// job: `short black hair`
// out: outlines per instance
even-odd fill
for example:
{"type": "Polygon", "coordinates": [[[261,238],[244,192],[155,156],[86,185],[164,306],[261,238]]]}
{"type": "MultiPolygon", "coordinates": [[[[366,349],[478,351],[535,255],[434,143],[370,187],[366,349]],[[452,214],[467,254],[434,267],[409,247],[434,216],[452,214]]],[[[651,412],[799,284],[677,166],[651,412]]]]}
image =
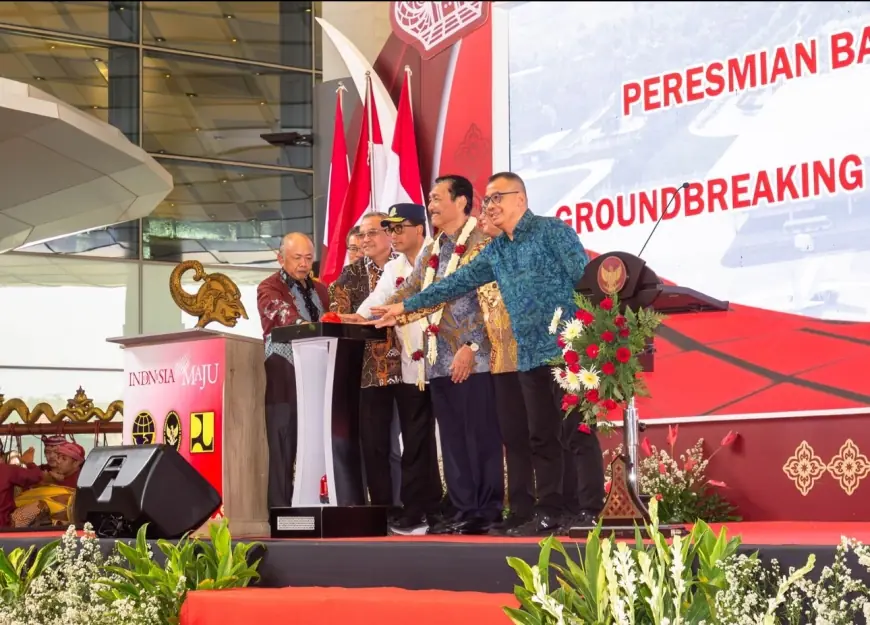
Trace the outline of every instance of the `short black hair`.
{"type": "Polygon", "coordinates": [[[500,179],[504,179],[519,185],[523,193],[527,195],[525,185],[523,180],[517,173],[506,171],[496,173],[489,177],[488,184],[500,179]]]}
{"type": "Polygon", "coordinates": [[[358,226],[353,226],[355,227],[351,228],[346,237],[346,246],[349,245],[349,244],[351,237],[359,236],[360,234],[360,227],[358,226]]]}
{"type": "Polygon", "coordinates": [[[437,177],[435,181],[436,184],[443,183],[448,183],[451,199],[455,201],[459,197],[465,197],[467,202],[464,212],[467,215],[472,213],[474,193],[473,186],[470,180],[462,176],[452,174],[437,177]]]}

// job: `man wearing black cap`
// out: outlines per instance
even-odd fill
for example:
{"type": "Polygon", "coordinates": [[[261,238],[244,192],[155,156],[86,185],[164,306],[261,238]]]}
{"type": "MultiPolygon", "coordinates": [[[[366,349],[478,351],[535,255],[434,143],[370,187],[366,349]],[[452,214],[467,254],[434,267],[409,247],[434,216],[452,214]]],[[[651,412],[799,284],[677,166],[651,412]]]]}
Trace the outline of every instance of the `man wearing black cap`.
{"type": "MultiPolygon", "coordinates": [[[[425,516],[436,512],[442,497],[441,481],[438,470],[435,426],[422,358],[413,358],[423,347],[422,329],[416,325],[397,330],[397,338],[400,345],[403,384],[392,387],[399,414],[403,445],[402,462],[401,499],[404,505],[404,514],[392,526],[393,531],[400,533],[424,533],[427,526],[425,516]]],[[[425,240],[426,226],[426,209],[421,205],[405,203],[392,206],[380,225],[390,233],[393,249],[399,255],[385,264],[383,273],[376,287],[359,307],[352,321],[362,321],[370,315],[372,307],[383,305],[410,275],[425,240]]]]}
{"type": "MultiPolygon", "coordinates": [[[[372,505],[390,506],[393,502],[392,479],[390,467],[391,429],[395,405],[398,413],[404,449],[401,460],[401,496],[405,516],[418,522],[438,505],[440,498],[440,481],[437,477],[437,455],[428,449],[434,446],[434,421],[427,392],[418,388],[415,383],[404,383],[403,374],[404,349],[394,333],[389,333],[387,342],[371,342],[367,344],[363,369],[360,411],[360,434],[369,496],[372,505]]],[[[355,319],[365,300],[380,289],[395,290],[399,275],[395,269],[395,261],[404,261],[404,257],[392,250],[388,226],[404,225],[405,219],[395,224],[390,219],[398,219],[398,208],[390,213],[369,213],[362,218],[361,233],[365,258],[345,267],[337,281],[331,308],[346,320],[355,319]]],[[[417,229],[422,237],[423,225],[414,225],[408,222],[409,235],[417,229]]]]}

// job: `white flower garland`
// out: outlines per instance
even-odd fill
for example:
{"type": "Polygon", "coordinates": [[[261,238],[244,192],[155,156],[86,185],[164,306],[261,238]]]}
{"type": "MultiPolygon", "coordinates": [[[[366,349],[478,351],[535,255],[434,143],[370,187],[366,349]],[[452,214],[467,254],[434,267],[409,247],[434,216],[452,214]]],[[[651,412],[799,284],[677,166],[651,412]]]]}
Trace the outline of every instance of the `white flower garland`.
{"type": "MultiPolygon", "coordinates": [[[[402,335],[402,342],[407,356],[413,361],[413,353],[411,347],[411,328],[406,326],[401,326],[396,328],[402,335]]],[[[421,358],[417,360],[418,365],[417,388],[422,391],[425,390],[425,361],[421,358]]],[[[413,267],[405,267],[400,272],[398,277],[401,278],[401,284],[405,282],[413,271],[413,267]]],[[[397,288],[401,285],[398,283],[397,288]]]]}
{"type": "MultiPolygon", "coordinates": [[[[441,308],[419,322],[424,332],[424,339],[427,343],[427,356],[430,364],[434,364],[437,358],[437,336],[429,329],[433,327],[438,328],[445,308],[441,308]]],[[[433,268],[429,262],[432,257],[440,258],[441,234],[434,242],[430,255],[425,260],[427,266],[424,276],[421,293],[433,283],[437,273],[437,266],[433,268]]],[[[462,253],[467,252],[466,243],[471,233],[477,225],[477,218],[470,217],[461,231],[456,243],[455,251],[462,248],[462,253]]],[[[442,276],[445,278],[455,272],[459,264],[462,255],[454,251],[442,276]]],[[[421,368],[423,362],[421,358],[421,368]]]]}

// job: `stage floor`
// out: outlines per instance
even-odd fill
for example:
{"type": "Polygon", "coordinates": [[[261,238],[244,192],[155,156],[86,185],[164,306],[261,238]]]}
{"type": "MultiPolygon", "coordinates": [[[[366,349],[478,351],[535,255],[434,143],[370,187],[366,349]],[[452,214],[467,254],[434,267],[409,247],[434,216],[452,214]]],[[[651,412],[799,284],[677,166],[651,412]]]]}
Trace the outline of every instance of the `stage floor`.
{"type": "MultiPolygon", "coordinates": [[[[539,538],[466,537],[441,537],[427,536],[361,539],[306,540],[262,540],[268,547],[261,566],[262,579],[259,585],[265,587],[389,587],[413,590],[436,590],[511,593],[517,577],[505,561],[510,555],[532,562],[537,560],[539,538]]],[[[779,522],[775,523],[727,523],[729,536],[742,536],[742,552],[758,551],[764,559],[776,558],[784,568],[804,565],[810,552],[817,555],[817,571],[832,562],[835,548],[843,535],[870,544],[870,523],[844,523],[779,522]]],[[[0,547],[7,552],[15,547],[43,544],[58,537],[54,532],[10,532],[0,534],[0,547]]],[[[574,543],[582,550],[582,542],[564,538],[564,544],[574,543]]],[[[103,539],[106,549],[112,548],[113,540],[103,539]]]]}

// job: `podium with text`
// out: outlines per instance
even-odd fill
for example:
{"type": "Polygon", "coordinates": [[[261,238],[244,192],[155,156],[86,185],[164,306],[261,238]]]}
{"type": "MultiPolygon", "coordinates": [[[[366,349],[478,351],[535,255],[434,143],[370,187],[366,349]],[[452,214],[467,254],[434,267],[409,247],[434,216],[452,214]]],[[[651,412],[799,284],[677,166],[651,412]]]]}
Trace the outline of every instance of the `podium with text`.
{"type": "MultiPolygon", "coordinates": [[[[610,252],[599,256],[589,263],[575,289],[595,305],[599,305],[604,298],[616,293],[621,307],[633,309],[650,308],[664,315],[719,312],[727,312],[730,304],[689,288],[665,284],[641,257],[624,252],[610,252]]],[[[623,454],[611,461],[612,487],[607,496],[601,515],[604,532],[633,536],[635,523],[649,521],[647,502],[650,496],[640,494],[637,472],[638,462],[639,432],[646,428],[640,421],[634,398],[630,398],[623,413],[623,454]]],[[[654,372],[655,344],[650,340],[644,353],[637,355],[644,372],[654,372]]],[[[570,527],[569,537],[583,539],[593,526],[570,527]]],[[[682,533],[684,527],[661,525],[659,530],[666,535],[682,533]]]]}
{"type": "Polygon", "coordinates": [[[273,538],[354,537],[385,535],[387,530],[387,512],[385,508],[366,505],[363,471],[359,434],[359,404],[363,356],[366,341],[385,341],[387,331],[365,325],[316,322],[280,327],[272,331],[271,341],[291,344],[295,366],[298,416],[297,448],[292,508],[274,508],[269,512],[273,538]]]}
{"type": "Polygon", "coordinates": [[[175,449],[217,489],[224,503],[214,518],[227,517],[233,537],[262,536],[268,532],[267,488],[268,454],[265,427],[265,387],[264,350],[262,340],[205,329],[193,329],[175,332],[108,339],[123,347],[125,372],[123,440],[124,445],[168,445],[175,449]]]}

